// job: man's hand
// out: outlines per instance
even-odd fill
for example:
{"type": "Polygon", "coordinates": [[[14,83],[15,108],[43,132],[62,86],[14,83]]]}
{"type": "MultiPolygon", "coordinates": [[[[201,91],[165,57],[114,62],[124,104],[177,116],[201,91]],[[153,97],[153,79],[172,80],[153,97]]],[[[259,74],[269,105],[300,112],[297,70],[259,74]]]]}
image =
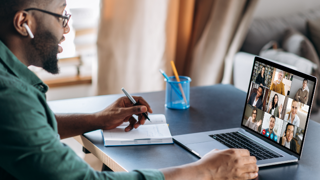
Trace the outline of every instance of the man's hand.
{"type": "Polygon", "coordinates": [[[126,133],[134,128],[137,128],[145,123],[146,119],[142,114],[143,113],[148,113],[146,112],[152,113],[152,110],[149,104],[141,97],[133,96],[134,100],[140,105],[133,106],[132,102],[126,97],[122,97],[120,98],[111,105],[102,111],[99,112],[95,114],[97,120],[101,122],[103,128],[101,129],[108,130],[113,129],[120,125],[124,122],[130,122],[129,126],[125,128],[126,133]],[[138,121],[131,115],[135,114],[138,115],[138,121]]]}
{"type": "Polygon", "coordinates": [[[215,150],[210,152],[197,162],[178,167],[174,167],[161,170],[164,175],[166,180],[172,180],[176,179],[191,180],[197,179],[214,180],[235,179],[239,180],[252,179],[258,177],[258,168],[256,164],[256,158],[250,155],[249,151],[244,149],[228,149],[223,151],[215,150]]]}
{"type": "Polygon", "coordinates": [[[250,155],[249,151],[244,149],[230,149],[221,151],[217,150],[214,150],[210,152],[197,162],[199,171],[204,171],[208,178],[205,179],[252,179],[257,177],[258,168],[256,164],[256,158],[250,155]]]}

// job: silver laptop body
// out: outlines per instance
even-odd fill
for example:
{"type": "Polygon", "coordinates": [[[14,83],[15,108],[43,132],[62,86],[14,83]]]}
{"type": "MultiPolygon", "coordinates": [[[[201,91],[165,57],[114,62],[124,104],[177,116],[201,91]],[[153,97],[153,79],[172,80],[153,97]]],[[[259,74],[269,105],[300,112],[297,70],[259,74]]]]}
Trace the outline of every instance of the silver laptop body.
{"type": "MultiPolygon", "coordinates": [[[[260,167],[293,162],[297,162],[301,157],[304,142],[311,110],[311,107],[317,82],[316,78],[281,65],[273,61],[264,59],[260,57],[256,57],[252,71],[247,95],[245,108],[243,114],[242,119],[239,119],[240,128],[238,128],[217,130],[213,131],[202,132],[189,134],[173,136],[175,142],[200,158],[204,156],[207,153],[214,149],[224,150],[230,148],[209,136],[211,135],[224,134],[224,133],[237,132],[269,150],[281,155],[282,157],[267,159],[258,160],[256,164],[260,167]],[[263,128],[258,132],[244,125],[245,112],[247,107],[250,91],[254,83],[254,78],[252,78],[258,68],[259,69],[260,65],[270,69],[277,72],[280,70],[292,74],[291,80],[292,88],[296,82],[300,82],[301,78],[308,79],[311,87],[313,82],[313,89],[309,89],[310,96],[308,113],[305,119],[300,118],[300,126],[302,121],[306,123],[304,127],[300,127],[298,125],[292,127],[297,128],[294,133],[301,133],[302,131],[303,138],[298,140],[294,139],[301,134],[294,135],[291,141],[295,141],[296,145],[299,145],[299,151],[297,146],[295,151],[280,145],[279,140],[287,131],[283,132],[284,126],[278,127],[279,138],[269,139],[262,134],[263,128]]],[[[275,118],[278,123],[277,125],[280,126],[282,122],[286,123],[285,119],[275,118]]],[[[290,93],[296,93],[288,91],[288,99],[293,95],[290,93]]],[[[283,111],[290,109],[283,107],[283,111]]],[[[269,92],[272,93],[272,92],[269,85],[269,92]]],[[[304,104],[306,109],[308,104],[304,104]]],[[[265,117],[267,112],[263,112],[265,117]]],[[[287,124],[291,122],[288,121],[287,124]]]]}

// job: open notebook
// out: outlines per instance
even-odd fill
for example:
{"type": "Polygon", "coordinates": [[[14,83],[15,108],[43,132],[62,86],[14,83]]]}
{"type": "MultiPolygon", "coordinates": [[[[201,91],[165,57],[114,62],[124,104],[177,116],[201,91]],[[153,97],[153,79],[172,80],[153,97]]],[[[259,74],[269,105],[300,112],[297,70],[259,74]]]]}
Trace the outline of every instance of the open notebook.
{"type": "Polygon", "coordinates": [[[125,132],[124,130],[129,124],[129,122],[126,122],[114,129],[110,130],[103,130],[104,144],[106,146],[116,146],[139,145],[162,144],[173,144],[172,138],[165,116],[162,114],[156,114],[154,115],[149,115],[151,122],[147,120],[144,125],[139,126],[139,128],[131,130],[130,132],[125,132]]]}

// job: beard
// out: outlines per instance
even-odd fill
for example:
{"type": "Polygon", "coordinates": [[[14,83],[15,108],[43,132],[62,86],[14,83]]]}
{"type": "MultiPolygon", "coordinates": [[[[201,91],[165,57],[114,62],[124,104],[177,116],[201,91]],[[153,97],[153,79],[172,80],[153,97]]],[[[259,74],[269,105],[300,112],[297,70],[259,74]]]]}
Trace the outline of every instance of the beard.
{"type": "Polygon", "coordinates": [[[57,57],[58,51],[59,46],[58,45],[60,41],[50,32],[48,31],[42,31],[40,30],[36,35],[35,33],[34,39],[31,40],[31,44],[33,48],[34,49],[30,51],[28,60],[29,59],[33,59],[31,60],[35,63],[32,64],[37,64],[42,65],[42,68],[48,72],[52,74],[58,74],[59,72],[58,61],[57,57]]]}

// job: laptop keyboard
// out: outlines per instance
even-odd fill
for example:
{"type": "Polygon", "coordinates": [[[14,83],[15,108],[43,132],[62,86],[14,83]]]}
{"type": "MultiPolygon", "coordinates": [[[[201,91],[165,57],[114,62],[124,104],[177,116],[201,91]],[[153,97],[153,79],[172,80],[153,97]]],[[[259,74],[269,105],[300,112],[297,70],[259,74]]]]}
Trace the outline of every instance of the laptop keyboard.
{"type": "Polygon", "coordinates": [[[238,148],[245,149],[249,150],[251,156],[255,156],[258,160],[262,160],[276,158],[282,157],[281,155],[259,144],[247,137],[243,135],[238,132],[230,132],[232,133],[228,133],[209,135],[209,136],[225,145],[230,148],[238,148]]]}

